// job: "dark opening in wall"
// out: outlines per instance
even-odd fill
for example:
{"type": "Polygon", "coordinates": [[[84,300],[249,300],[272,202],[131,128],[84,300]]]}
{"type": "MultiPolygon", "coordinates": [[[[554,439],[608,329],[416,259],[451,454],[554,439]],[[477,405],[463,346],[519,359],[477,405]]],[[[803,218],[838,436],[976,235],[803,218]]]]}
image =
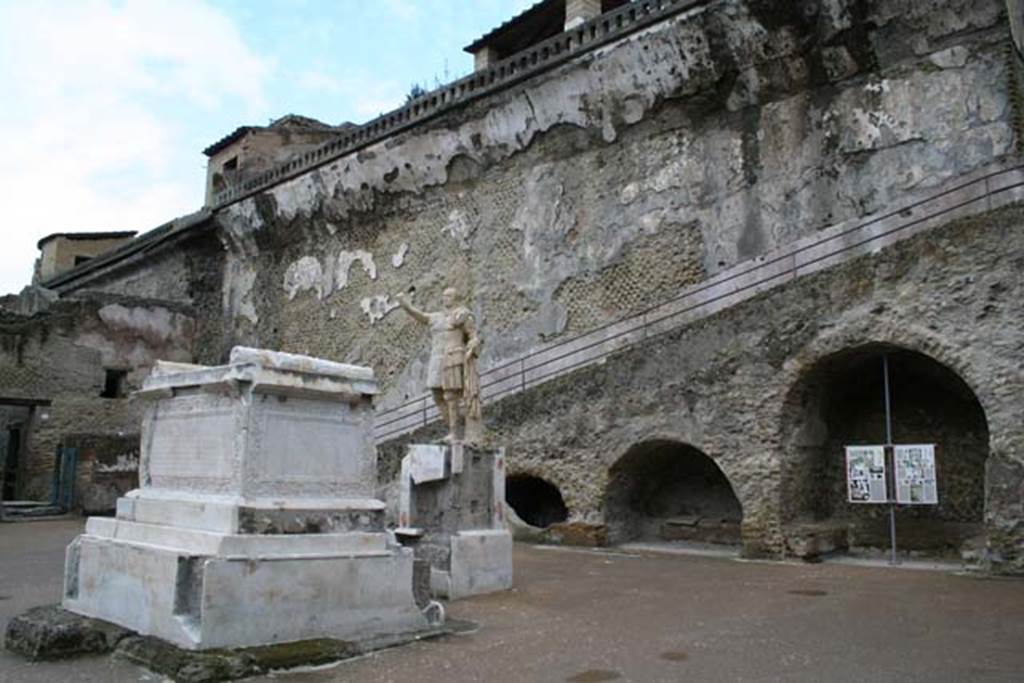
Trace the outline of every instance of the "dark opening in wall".
{"type": "Polygon", "coordinates": [[[128,373],[127,370],[113,369],[106,369],[104,388],[101,394],[101,398],[107,398],[111,399],[122,398],[125,396],[125,385],[128,373]]]}
{"type": "Polygon", "coordinates": [[[4,441],[0,445],[3,449],[3,456],[0,461],[0,500],[8,501],[17,499],[18,485],[18,477],[20,469],[21,449],[23,441],[23,425],[10,425],[0,437],[4,441]]]}
{"type": "Polygon", "coordinates": [[[620,543],[633,540],[681,540],[728,544],[739,543],[742,508],[728,480],[713,460],[696,448],[672,441],[650,441],[633,446],[612,468],[605,503],[605,516],[611,543],[620,543]]]}
{"type": "Polygon", "coordinates": [[[225,173],[235,172],[238,168],[238,158],[239,157],[235,156],[226,161],[222,166],[222,171],[225,173]]]}
{"type": "Polygon", "coordinates": [[[955,372],[924,354],[876,344],[863,346],[829,356],[810,369],[789,396],[783,436],[786,452],[782,475],[782,509],[792,534],[808,526],[832,529],[843,547],[884,549],[889,547],[888,506],[847,502],[844,447],[848,445],[883,445],[886,439],[883,356],[888,354],[893,440],[896,444],[935,444],[938,505],[900,506],[897,511],[897,536],[899,548],[955,555],[968,541],[977,540],[982,531],[985,491],[985,464],[989,449],[988,427],[983,409],[971,389],[955,372]]]}
{"type": "Polygon", "coordinates": [[[78,266],[83,264],[93,259],[89,256],[77,255],[74,258],[74,266],[78,266]]]}
{"type": "Polygon", "coordinates": [[[0,397],[0,500],[22,500],[26,461],[25,455],[29,433],[33,419],[35,408],[17,399],[0,397]]]}
{"type": "Polygon", "coordinates": [[[568,511],[559,489],[551,483],[537,477],[527,475],[511,476],[506,480],[506,501],[522,520],[533,526],[544,528],[553,524],[566,521],[568,517],[568,511]]]}

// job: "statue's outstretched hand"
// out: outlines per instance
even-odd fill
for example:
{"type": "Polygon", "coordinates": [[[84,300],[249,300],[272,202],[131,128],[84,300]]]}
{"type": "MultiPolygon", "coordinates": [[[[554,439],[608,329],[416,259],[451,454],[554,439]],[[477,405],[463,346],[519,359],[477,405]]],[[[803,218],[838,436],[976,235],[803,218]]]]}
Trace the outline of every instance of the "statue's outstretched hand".
{"type": "Polygon", "coordinates": [[[395,295],[395,299],[401,308],[408,311],[412,308],[411,304],[409,300],[408,294],[403,292],[395,295]]]}
{"type": "Polygon", "coordinates": [[[417,321],[424,324],[428,324],[430,322],[427,314],[413,306],[409,301],[408,294],[404,293],[395,294],[395,299],[401,308],[405,311],[417,321]]]}

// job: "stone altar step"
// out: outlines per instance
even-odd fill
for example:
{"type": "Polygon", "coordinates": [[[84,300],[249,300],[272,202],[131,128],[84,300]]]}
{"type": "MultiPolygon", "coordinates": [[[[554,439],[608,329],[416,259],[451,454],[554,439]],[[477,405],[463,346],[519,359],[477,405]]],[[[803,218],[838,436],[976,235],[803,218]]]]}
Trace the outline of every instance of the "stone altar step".
{"type": "Polygon", "coordinates": [[[353,530],[383,531],[385,503],[372,498],[329,499],[304,499],[291,507],[279,501],[263,500],[200,498],[191,500],[176,492],[163,493],[145,490],[132,492],[117,501],[117,518],[121,520],[178,527],[225,534],[252,534],[341,533],[353,530]]]}
{"type": "Polygon", "coordinates": [[[387,554],[387,536],[383,533],[350,532],[339,534],[260,535],[242,534],[227,535],[163,525],[143,524],[110,518],[93,517],[88,520],[85,534],[89,536],[142,546],[154,547],[200,555],[214,555],[226,558],[252,558],[269,559],[277,557],[296,558],[369,556],[387,554]]]}

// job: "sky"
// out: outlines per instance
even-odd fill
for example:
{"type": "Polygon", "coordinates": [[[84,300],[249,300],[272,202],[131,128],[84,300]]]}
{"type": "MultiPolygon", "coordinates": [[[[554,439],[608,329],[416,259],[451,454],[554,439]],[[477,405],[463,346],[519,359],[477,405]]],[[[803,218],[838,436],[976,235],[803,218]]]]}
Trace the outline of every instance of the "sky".
{"type": "Polygon", "coordinates": [[[147,230],[202,207],[205,179],[205,147],[242,125],[263,125],[290,112],[330,123],[363,122],[402,104],[413,83],[431,87],[470,73],[473,59],[461,48],[535,2],[523,0],[0,0],[0,294],[19,291],[30,282],[39,238],[57,232],[147,230]]]}

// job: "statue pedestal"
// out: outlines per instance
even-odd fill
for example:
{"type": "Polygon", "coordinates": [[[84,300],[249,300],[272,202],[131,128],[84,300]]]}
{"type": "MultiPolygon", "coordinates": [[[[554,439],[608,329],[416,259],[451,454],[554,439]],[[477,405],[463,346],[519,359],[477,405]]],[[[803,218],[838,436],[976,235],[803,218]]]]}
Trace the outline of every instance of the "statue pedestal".
{"type": "Polygon", "coordinates": [[[505,526],[504,511],[505,481],[504,450],[483,449],[457,443],[450,445],[411,445],[402,462],[400,478],[399,527],[395,534],[410,540],[418,558],[431,564],[431,588],[435,596],[451,599],[508,589],[512,586],[512,535],[505,526]]]}
{"type": "Polygon", "coordinates": [[[85,531],[68,547],[63,606],[70,611],[111,622],[189,649],[248,647],[323,637],[346,639],[412,631],[428,626],[413,597],[413,552],[389,542],[384,527],[384,504],[375,498],[376,458],[372,436],[372,397],[378,390],[371,370],[299,356],[236,348],[228,366],[211,368],[160,363],[137,396],[148,403],[143,424],[139,488],[118,501],[116,519],[90,518],[85,531]]]}

